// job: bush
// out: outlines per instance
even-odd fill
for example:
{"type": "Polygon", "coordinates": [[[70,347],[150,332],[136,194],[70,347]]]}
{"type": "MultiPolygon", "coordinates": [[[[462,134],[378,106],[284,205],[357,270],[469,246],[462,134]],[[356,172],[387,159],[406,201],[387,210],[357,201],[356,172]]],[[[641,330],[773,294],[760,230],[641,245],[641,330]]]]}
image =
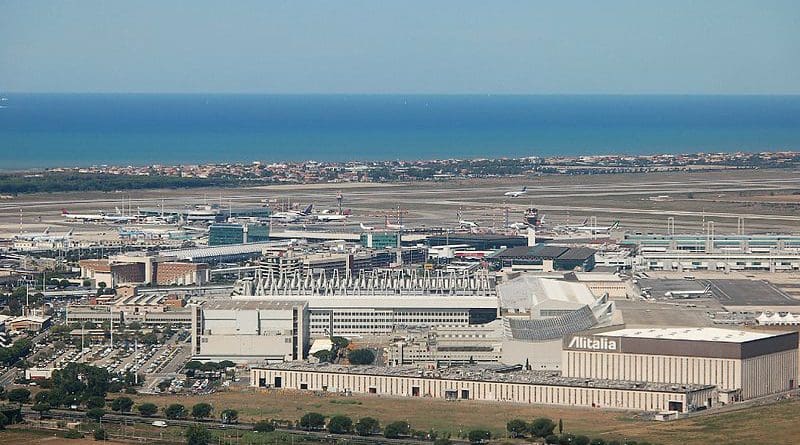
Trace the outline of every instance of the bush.
{"type": "Polygon", "coordinates": [[[179,404],[172,404],[164,408],[164,415],[169,419],[178,419],[186,417],[187,414],[186,409],[183,405],[179,404]]]}
{"type": "Polygon", "coordinates": [[[311,412],[302,416],[299,423],[301,428],[306,429],[323,429],[325,425],[325,417],[321,414],[315,412],[311,412]]]}
{"type": "Polygon", "coordinates": [[[234,424],[238,422],[238,411],[231,409],[227,409],[222,411],[220,416],[222,423],[227,424],[234,424]]]}
{"type": "Polygon", "coordinates": [[[479,429],[475,430],[471,430],[468,434],[468,438],[471,444],[481,444],[489,441],[491,437],[491,433],[486,430],[479,429]]]}
{"type": "Polygon", "coordinates": [[[83,438],[83,436],[79,431],[72,429],[71,429],[64,433],[63,437],[67,439],[79,439],[83,438]]]}
{"type": "Polygon", "coordinates": [[[590,445],[590,438],[584,435],[577,435],[572,443],[575,445],[590,445]]]}
{"type": "Polygon", "coordinates": [[[86,415],[87,417],[96,421],[100,421],[101,418],[105,415],[105,411],[101,408],[93,408],[86,411],[86,415]]]}
{"type": "Polygon", "coordinates": [[[142,416],[148,417],[153,415],[157,413],[158,409],[156,405],[152,403],[143,403],[137,407],[137,409],[142,416]]]}
{"type": "Polygon", "coordinates": [[[368,365],[373,363],[375,359],[375,356],[374,352],[368,349],[358,349],[352,351],[348,354],[348,358],[351,364],[360,365],[368,365]]]}
{"type": "Polygon", "coordinates": [[[93,431],[93,436],[95,440],[100,441],[104,441],[108,439],[108,434],[105,429],[101,428],[98,428],[93,431]]]}
{"type": "Polygon", "coordinates": [[[205,428],[201,426],[197,425],[191,425],[185,429],[186,443],[188,445],[207,445],[212,441],[212,436],[210,432],[205,428]]]}
{"type": "Polygon", "coordinates": [[[377,433],[379,430],[379,420],[369,417],[364,417],[359,420],[355,425],[355,430],[358,435],[363,436],[368,436],[377,433]]]}
{"type": "Polygon", "coordinates": [[[130,411],[134,404],[133,400],[127,397],[120,397],[113,400],[111,404],[112,411],[113,410],[121,413],[126,412],[130,412],[130,411]]]}
{"type": "Polygon", "coordinates": [[[103,408],[105,405],[105,400],[103,397],[95,396],[91,397],[86,400],[85,405],[87,409],[98,408],[103,408]]]}
{"type": "Polygon", "coordinates": [[[275,430],[275,426],[270,421],[266,420],[259,420],[254,426],[254,431],[258,432],[265,433],[271,432],[275,430]]]}
{"type": "Polygon", "coordinates": [[[30,394],[31,394],[29,390],[25,388],[17,388],[9,391],[7,397],[10,402],[21,403],[27,403],[30,398],[30,394]]]}
{"type": "Polygon", "coordinates": [[[352,419],[346,416],[338,415],[331,418],[328,424],[328,432],[335,434],[350,434],[353,430],[353,424],[352,419]]]}
{"type": "Polygon", "coordinates": [[[453,443],[449,436],[449,435],[445,437],[439,437],[434,440],[433,445],[452,445],[453,443]]]}
{"type": "Polygon", "coordinates": [[[210,416],[213,410],[212,406],[207,403],[202,402],[194,405],[192,409],[191,415],[196,419],[202,419],[206,418],[210,416]]]}
{"type": "Polygon", "coordinates": [[[575,438],[575,436],[571,434],[567,433],[559,435],[559,445],[570,445],[574,442],[575,438]]]}
{"type": "Polygon", "coordinates": [[[596,438],[591,440],[590,445],[606,445],[606,441],[604,439],[600,438],[596,438]]]}
{"type": "Polygon", "coordinates": [[[403,421],[399,421],[388,424],[384,429],[384,437],[396,439],[402,436],[408,436],[410,433],[410,426],[407,422],[403,421]]]}
{"type": "Polygon", "coordinates": [[[510,434],[512,438],[523,437],[527,434],[529,428],[526,422],[520,419],[513,419],[507,423],[507,430],[510,434]]]}
{"type": "Polygon", "coordinates": [[[49,400],[50,392],[48,391],[40,391],[35,395],[34,400],[35,403],[48,403],[49,405],[49,400]]]}
{"type": "Polygon", "coordinates": [[[547,418],[536,418],[531,424],[529,429],[531,434],[536,437],[545,438],[552,435],[554,429],[556,425],[551,419],[547,418]]]}

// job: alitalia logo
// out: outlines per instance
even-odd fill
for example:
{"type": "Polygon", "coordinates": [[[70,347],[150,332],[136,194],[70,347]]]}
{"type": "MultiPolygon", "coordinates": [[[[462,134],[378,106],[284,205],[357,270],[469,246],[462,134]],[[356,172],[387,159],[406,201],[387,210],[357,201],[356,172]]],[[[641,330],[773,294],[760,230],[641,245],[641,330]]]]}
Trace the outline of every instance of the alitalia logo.
{"type": "Polygon", "coordinates": [[[571,339],[568,348],[595,350],[617,350],[618,348],[617,341],[602,337],[588,337],[576,336],[571,339]]]}

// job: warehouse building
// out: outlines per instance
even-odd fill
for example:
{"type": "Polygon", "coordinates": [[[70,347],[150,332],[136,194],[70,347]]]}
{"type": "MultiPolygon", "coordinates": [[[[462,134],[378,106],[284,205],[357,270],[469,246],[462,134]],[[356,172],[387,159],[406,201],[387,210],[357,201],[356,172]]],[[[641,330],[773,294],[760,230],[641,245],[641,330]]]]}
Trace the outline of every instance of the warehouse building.
{"type": "Polygon", "coordinates": [[[308,317],[308,304],[303,301],[212,301],[203,305],[192,306],[192,358],[198,360],[229,360],[241,363],[263,363],[306,359],[309,346],[308,317]]]}
{"type": "Polygon", "coordinates": [[[593,333],[580,333],[565,337],[563,341],[564,352],[562,369],[564,376],[577,378],[623,380],[639,380],[679,385],[710,385],[718,387],[722,403],[751,399],[796,388],[798,372],[798,333],[766,333],[714,328],[656,328],[652,329],[622,329],[593,333]]]}
{"type": "Polygon", "coordinates": [[[556,372],[527,371],[512,367],[489,367],[473,366],[424,371],[414,367],[391,368],[367,366],[342,366],[327,364],[282,363],[265,367],[250,368],[251,386],[263,388],[278,388],[343,393],[357,393],[401,397],[425,397],[446,400],[456,399],[514,403],[609,408],[645,411],[666,411],[687,412],[701,408],[711,407],[716,399],[716,389],[710,385],[674,385],[645,382],[602,380],[560,377],[556,372]]]}
{"type": "Polygon", "coordinates": [[[522,246],[503,249],[489,258],[500,266],[519,269],[541,270],[547,272],[555,270],[572,270],[591,271],[595,265],[595,249],[583,247],[577,248],[539,244],[534,246],[522,246]]]}

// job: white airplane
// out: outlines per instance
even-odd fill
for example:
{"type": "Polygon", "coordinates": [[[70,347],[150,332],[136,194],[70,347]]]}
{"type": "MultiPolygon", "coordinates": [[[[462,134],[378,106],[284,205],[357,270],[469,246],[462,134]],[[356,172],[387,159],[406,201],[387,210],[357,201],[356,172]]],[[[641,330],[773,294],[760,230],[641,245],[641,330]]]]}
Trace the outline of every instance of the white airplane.
{"type": "Polygon", "coordinates": [[[368,226],[363,223],[361,223],[359,224],[361,229],[367,231],[372,231],[376,228],[373,226],[368,226]]]}
{"type": "Polygon", "coordinates": [[[73,233],[73,230],[71,230],[66,233],[61,235],[47,235],[34,238],[33,241],[38,242],[49,242],[68,241],[71,237],[73,233]]]}
{"type": "Polygon", "coordinates": [[[519,223],[513,223],[508,225],[508,229],[509,228],[516,230],[520,230],[527,229],[529,226],[527,224],[517,222],[519,223]]]}
{"type": "Polygon", "coordinates": [[[347,219],[349,215],[347,213],[339,214],[329,210],[326,210],[316,215],[317,220],[324,222],[343,221],[347,219]]]}
{"type": "Polygon", "coordinates": [[[301,211],[293,211],[277,212],[270,215],[269,218],[274,220],[278,220],[284,222],[295,222],[310,215],[314,204],[310,204],[301,211]]]}
{"type": "Polygon", "coordinates": [[[22,233],[14,235],[14,239],[23,240],[33,240],[40,237],[45,236],[49,234],[50,227],[48,225],[43,232],[35,233],[36,232],[22,233]]]}
{"type": "Polygon", "coordinates": [[[391,230],[399,230],[401,231],[406,229],[406,226],[402,224],[396,224],[386,222],[386,229],[391,230]]]}
{"type": "Polygon", "coordinates": [[[588,221],[587,217],[582,224],[576,225],[564,225],[555,227],[556,230],[562,230],[593,233],[591,234],[607,233],[619,227],[619,221],[614,221],[613,225],[607,226],[595,226],[587,225],[588,221]]]}
{"type": "Polygon", "coordinates": [[[105,215],[101,213],[95,214],[77,214],[69,213],[66,209],[62,209],[62,215],[65,219],[86,222],[99,222],[104,220],[105,215]]]}
{"type": "Polygon", "coordinates": [[[681,299],[692,298],[698,298],[707,295],[711,289],[710,285],[703,290],[677,290],[665,292],[665,296],[669,298],[677,298],[681,299]]]}
{"type": "Polygon", "coordinates": [[[478,228],[480,226],[478,224],[472,221],[463,220],[459,220],[459,224],[461,228],[465,228],[474,229],[478,228]]]}
{"type": "Polygon", "coordinates": [[[512,197],[513,198],[521,196],[527,194],[527,187],[523,186],[520,190],[516,191],[511,191],[504,193],[504,196],[512,197]]]}

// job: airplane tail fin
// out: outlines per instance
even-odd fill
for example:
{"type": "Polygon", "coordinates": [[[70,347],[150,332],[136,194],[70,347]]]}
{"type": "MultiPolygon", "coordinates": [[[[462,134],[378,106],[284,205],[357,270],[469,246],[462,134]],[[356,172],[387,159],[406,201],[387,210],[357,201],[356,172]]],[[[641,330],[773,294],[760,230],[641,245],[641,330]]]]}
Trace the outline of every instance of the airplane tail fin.
{"type": "Polygon", "coordinates": [[[50,227],[49,226],[45,228],[43,232],[44,234],[48,234],[50,230],[50,227]]]}
{"type": "Polygon", "coordinates": [[[302,213],[306,215],[310,214],[313,208],[313,204],[309,204],[307,207],[306,206],[302,212],[302,213]]]}
{"type": "Polygon", "coordinates": [[[588,223],[589,219],[588,216],[587,219],[586,217],[582,223],[582,225],[586,225],[588,223]]]}
{"type": "Polygon", "coordinates": [[[527,186],[523,186],[522,189],[523,192],[527,191],[527,186]]]}
{"type": "Polygon", "coordinates": [[[68,237],[73,235],[74,229],[70,229],[70,231],[65,235],[68,237]]]}
{"type": "Polygon", "coordinates": [[[70,213],[66,210],[68,209],[62,208],[61,211],[62,215],[66,215],[70,213]]]}

